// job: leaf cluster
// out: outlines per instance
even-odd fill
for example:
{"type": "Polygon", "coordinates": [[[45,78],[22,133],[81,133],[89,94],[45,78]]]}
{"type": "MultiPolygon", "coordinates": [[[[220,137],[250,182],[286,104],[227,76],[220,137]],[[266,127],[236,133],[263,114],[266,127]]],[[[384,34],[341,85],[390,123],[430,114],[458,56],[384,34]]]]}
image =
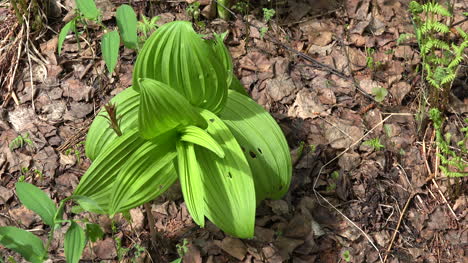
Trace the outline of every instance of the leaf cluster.
{"type": "Polygon", "coordinates": [[[430,1],[424,4],[412,1],[409,6],[412,15],[416,36],[420,49],[423,62],[423,68],[425,71],[426,79],[435,89],[442,90],[448,89],[453,81],[456,77],[457,69],[464,57],[464,51],[468,46],[468,34],[458,27],[455,28],[462,38],[462,42],[458,45],[445,40],[451,31],[445,22],[453,16],[444,6],[434,1],[430,1]]]}
{"type": "Polygon", "coordinates": [[[206,217],[227,233],[244,238],[253,237],[256,204],[266,198],[278,199],[284,195],[289,187],[291,175],[291,160],[288,145],[282,132],[275,120],[259,105],[250,99],[237,78],[233,74],[231,57],[223,41],[225,34],[217,35],[211,40],[202,39],[193,29],[189,22],[176,21],[163,25],[146,41],[137,58],[133,74],[133,86],[116,95],[111,101],[114,109],[101,111],[89,129],[86,144],[86,154],[94,162],[82,178],[74,194],[86,197],[94,202],[79,201],[84,210],[112,215],[123,212],[152,200],[171,186],[176,180],[180,181],[185,202],[193,220],[203,228],[206,217]],[[109,122],[118,124],[119,135],[109,122]],[[112,114],[120,117],[118,121],[113,120],[112,114]]]}
{"type": "Polygon", "coordinates": [[[54,236],[54,231],[62,227],[64,223],[68,223],[69,226],[64,238],[64,248],[66,261],[70,263],[78,263],[85,246],[88,241],[94,242],[102,237],[103,233],[99,226],[100,225],[84,222],[85,230],[74,219],[63,220],[64,205],[70,198],[62,200],[58,208],[48,195],[32,184],[21,182],[16,183],[16,184],[16,194],[23,205],[39,215],[45,224],[49,226],[49,234],[46,246],[40,238],[28,231],[19,228],[8,226],[0,227],[0,244],[20,254],[28,261],[35,263],[40,263],[47,259],[49,246],[54,236]]]}

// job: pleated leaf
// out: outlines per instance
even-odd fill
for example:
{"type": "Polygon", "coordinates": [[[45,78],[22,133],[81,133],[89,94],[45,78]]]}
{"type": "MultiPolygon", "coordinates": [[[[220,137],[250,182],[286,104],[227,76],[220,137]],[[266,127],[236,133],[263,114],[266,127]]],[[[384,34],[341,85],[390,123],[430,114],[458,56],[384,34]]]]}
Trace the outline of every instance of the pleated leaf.
{"type": "Polygon", "coordinates": [[[140,79],[140,108],[138,118],[138,126],[141,136],[147,139],[151,139],[155,137],[179,126],[194,125],[199,126],[203,128],[207,126],[206,122],[189,102],[175,90],[170,88],[169,86],[161,82],[150,79],[140,79]]]}
{"type": "Polygon", "coordinates": [[[188,100],[192,105],[209,110],[216,113],[220,112],[226,100],[228,85],[228,75],[212,48],[194,31],[190,22],[184,21],[175,21],[162,26],[146,41],[137,58],[133,74],[133,84],[137,91],[140,89],[139,78],[150,78],[167,84],[178,92],[188,100]]]}
{"type": "Polygon", "coordinates": [[[204,222],[205,214],[204,189],[201,172],[196,158],[193,144],[181,141],[177,141],[177,151],[178,157],[177,168],[182,191],[187,208],[195,222],[202,227],[204,227],[205,221],[204,222]]]}
{"type": "Polygon", "coordinates": [[[181,134],[180,140],[186,142],[192,143],[205,148],[215,153],[218,157],[223,158],[224,156],[224,152],[218,142],[213,139],[206,131],[198,127],[194,126],[186,126],[178,130],[181,134]]]}
{"type": "Polygon", "coordinates": [[[117,176],[112,191],[112,200],[109,213],[113,215],[118,212],[122,212],[135,207],[141,205],[143,201],[148,201],[155,198],[171,185],[175,181],[174,174],[168,167],[172,167],[173,160],[176,156],[175,141],[176,137],[174,131],[160,136],[151,141],[146,142],[128,158],[128,160],[117,176]]]}
{"type": "Polygon", "coordinates": [[[217,56],[219,60],[222,64],[227,73],[228,76],[227,81],[227,85],[230,87],[233,76],[233,65],[231,56],[228,49],[227,48],[224,44],[224,40],[226,37],[228,32],[226,31],[225,33],[219,34],[214,33],[214,39],[208,42],[211,46],[214,52],[217,56]]]}
{"type": "Polygon", "coordinates": [[[205,119],[210,120],[208,126],[207,131],[221,146],[225,154],[225,158],[220,158],[212,152],[200,146],[195,146],[196,156],[201,169],[205,196],[205,216],[226,233],[242,238],[252,238],[254,231],[255,212],[256,204],[254,183],[249,165],[239,145],[227,126],[214,114],[204,109],[201,113],[205,119]]]}
{"type": "Polygon", "coordinates": [[[64,247],[65,255],[67,263],[78,263],[80,259],[86,244],[86,239],[84,230],[76,223],[72,221],[70,226],[65,235],[64,240],[64,247]]]}
{"type": "MultiPolygon", "coordinates": [[[[91,160],[95,160],[101,151],[113,142],[118,137],[114,130],[110,126],[107,112],[103,107],[92,123],[88,131],[87,137],[85,145],[86,154],[91,160]]],[[[130,87],[119,93],[109,101],[116,106],[116,114],[120,121],[119,124],[120,129],[124,134],[128,131],[137,127],[138,111],[140,96],[132,87],[130,87]]]]}
{"type": "Polygon", "coordinates": [[[220,117],[230,130],[243,149],[244,154],[248,161],[254,177],[256,192],[258,201],[268,198],[277,199],[281,198],[287,191],[290,185],[292,170],[290,151],[284,135],[279,126],[269,113],[267,112],[253,100],[234,91],[229,91],[228,100],[226,106],[220,114],[220,117]]]}
{"type": "MultiPolygon", "coordinates": [[[[96,204],[83,208],[89,211],[97,213],[103,212],[101,210],[109,211],[109,205],[112,194],[113,185],[121,169],[129,159],[129,157],[146,141],[140,137],[137,129],[134,129],[127,132],[116,139],[102,151],[88,169],[81,179],[75,191],[74,195],[80,196],[84,196],[93,200],[96,204]],[[97,207],[102,208],[97,211],[97,207]]],[[[81,205],[85,204],[89,202],[82,202],[81,205]]]]}

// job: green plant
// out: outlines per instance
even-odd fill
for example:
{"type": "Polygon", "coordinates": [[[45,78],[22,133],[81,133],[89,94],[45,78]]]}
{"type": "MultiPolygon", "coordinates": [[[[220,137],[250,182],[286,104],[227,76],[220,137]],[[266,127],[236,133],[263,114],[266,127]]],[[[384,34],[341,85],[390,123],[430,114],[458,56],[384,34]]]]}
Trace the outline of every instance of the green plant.
{"type": "Polygon", "coordinates": [[[120,39],[127,48],[138,50],[139,48],[139,44],[137,34],[137,20],[136,15],[132,7],[128,5],[122,5],[117,8],[116,16],[118,31],[108,29],[101,21],[101,11],[96,6],[93,0],[75,0],[77,8],[76,16],[61,29],[58,40],[58,54],[60,55],[63,43],[70,30],[74,32],[79,45],[79,36],[77,24],[82,25],[87,31],[87,25],[89,21],[97,23],[106,33],[102,36],[101,45],[102,56],[109,72],[113,72],[117,63],[119,55],[120,39]]]}
{"type": "Polygon", "coordinates": [[[141,21],[138,21],[137,29],[139,33],[139,41],[140,45],[144,45],[143,44],[149,37],[158,27],[157,22],[160,18],[160,16],[155,16],[150,19],[147,17],[143,15],[141,15],[141,21]]]}
{"type": "Polygon", "coordinates": [[[14,151],[16,149],[21,148],[26,145],[31,146],[29,147],[34,148],[34,144],[32,140],[28,137],[31,136],[27,132],[24,136],[20,135],[19,135],[14,139],[10,142],[9,147],[10,151],[14,151]]]}
{"type": "Polygon", "coordinates": [[[436,135],[436,143],[440,150],[439,156],[441,163],[440,168],[444,175],[451,177],[457,177],[468,176],[468,172],[464,171],[468,168],[468,162],[466,157],[468,156],[468,148],[466,147],[466,143],[468,140],[468,117],[465,121],[465,127],[461,128],[461,132],[463,133],[464,137],[462,140],[456,143],[458,149],[451,147],[452,134],[448,133],[442,133],[443,125],[443,121],[441,112],[437,108],[432,108],[429,112],[429,116],[433,123],[436,135]]]}
{"type": "Polygon", "coordinates": [[[86,211],[115,215],[150,201],[161,194],[179,178],[186,205],[195,222],[203,228],[206,217],[228,234],[243,238],[253,237],[256,204],[266,198],[279,199],[286,193],[290,183],[292,169],[289,148],[282,132],[275,120],[259,105],[247,96],[245,90],[233,73],[231,58],[223,41],[223,35],[215,35],[214,40],[203,40],[193,29],[189,22],[177,21],[162,25],[145,43],[137,58],[133,74],[133,86],[116,95],[111,101],[116,107],[116,116],[121,116],[119,128],[123,135],[118,135],[108,122],[109,116],[106,110],[100,112],[90,127],[86,142],[86,154],[93,162],[81,179],[74,195],[86,197],[94,203],[83,200],[77,200],[86,211]]]}
{"type": "Polygon", "coordinates": [[[200,8],[200,4],[197,0],[197,2],[190,3],[186,9],[186,12],[188,16],[190,16],[196,25],[203,28],[206,26],[204,22],[202,21],[200,21],[200,16],[201,12],[200,8]]]}
{"type": "MultiPolygon", "coordinates": [[[[263,8],[263,18],[265,22],[266,23],[267,23],[273,18],[276,13],[275,9],[263,8]]],[[[263,39],[266,33],[268,32],[269,28],[267,27],[261,27],[259,31],[260,31],[260,37],[263,39]]]]}
{"type": "MultiPolygon", "coordinates": [[[[47,242],[45,246],[41,239],[28,231],[19,228],[8,226],[4,227],[0,227],[0,244],[18,253],[28,261],[35,263],[43,262],[47,257],[48,251],[54,235],[54,231],[61,227],[65,223],[69,223],[69,227],[64,238],[64,248],[66,261],[72,263],[78,263],[88,239],[95,240],[97,236],[90,232],[85,232],[77,223],[77,221],[71,219],[63,221],[64,203],[72,198],[63,199],[58,208],[55,204],[45,193],[32,184],[21,182],[16,183],[16,184],[16,193],[19,199],[24,206],[38,214],[44,222],[50,228],[47,242]]],[[[85,222],[87,230],[91,226],[95,229],[100,227],[98,225],[85,222]]]]}
{"type": "Polygon", "coordinates": [[[351,255],[349,250],[345,250],[342,254],[342,259],[347,262],[351,262],[351,255]]]}
{"type": "Polygon", "coordinates": [[[453,14],[443,6],[435,1],[431,1],[421,4],[413,0],[409,6],[411,13],[416,37],[419,47],[422,60],[422,67],[425,78],[429,84],[433,87],[430,91],[430,99],[432,106],[444,110],[447,105],[451,86],[452,83],[456,77],[458,68],[465,56],[464,51],[468,46],[468,34],[458,27],[455,28],[462,38],[462,42],[458,45],[454,42],[449,42],[450,25],[453,14]]]}
{"type": "Polygon", "coordinates": [[[250,6],[249,1],[250,0],[239,0],[241,1],[237,1],[232,7],[232,9],[236,11],[242,13],[240,14],[246,15],[248,14],[249,6],[250,6]]]}
{"type": "Polygon", "coordinates": [[[388,90],[386,88],[382,87],[378,86],[380,87],[373,87],[372,90],[372,94],[373,94],[376,101],[378,102],[382,102],[388,94],[388,90]]]}
{"type": "Polygon", "coordinates": [[[374,150],[379,151],[385,147],[386,146],[382,145],[379,138],[372,138],[374,139],[370,139],[363,142],[363,145],[366,145],[372,147],[374,150]]]}

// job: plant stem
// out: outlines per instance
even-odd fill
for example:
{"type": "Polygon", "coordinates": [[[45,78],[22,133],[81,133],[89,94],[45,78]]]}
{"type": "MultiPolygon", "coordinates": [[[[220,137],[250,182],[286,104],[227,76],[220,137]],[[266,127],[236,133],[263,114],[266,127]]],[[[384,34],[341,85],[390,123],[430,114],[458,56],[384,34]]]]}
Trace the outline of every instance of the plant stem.
{"type": "Polygon", "coordinates": [[[156,262],[159,262],[161,258],[161,255],[159,254],[157,245],[158,243],[158,234],[155,228],[155,220],[153,216],[151,211],[151,207],[149,203],[145,203],[144,206],[148,221],[149,228],[151,237],[151,242],[154,249],[153,250],[156,255],[156,262]]]}

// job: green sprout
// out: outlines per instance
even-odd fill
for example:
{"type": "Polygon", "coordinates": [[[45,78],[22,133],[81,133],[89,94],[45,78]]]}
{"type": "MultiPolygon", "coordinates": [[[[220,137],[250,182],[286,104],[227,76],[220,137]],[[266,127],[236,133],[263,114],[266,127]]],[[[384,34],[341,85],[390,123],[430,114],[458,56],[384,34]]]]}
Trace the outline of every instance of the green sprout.
{"type": "Polygon", "coordinates": [[[382,145],[379,138],[372,138],[374,139],[367,140],[363,142],[363,145],[366,145],[372,147],[374,150],[379,151],[385,147],[386,146],[382,145]]]}

